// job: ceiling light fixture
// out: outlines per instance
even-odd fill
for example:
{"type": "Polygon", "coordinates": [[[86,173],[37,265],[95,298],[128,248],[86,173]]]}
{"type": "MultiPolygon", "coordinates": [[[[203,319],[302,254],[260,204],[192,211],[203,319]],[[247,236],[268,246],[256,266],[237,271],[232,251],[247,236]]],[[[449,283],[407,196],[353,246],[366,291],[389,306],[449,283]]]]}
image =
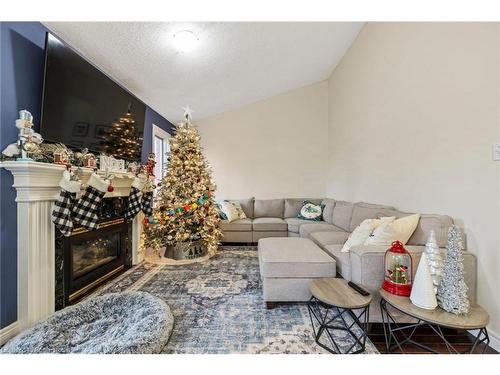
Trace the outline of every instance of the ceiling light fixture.
{"type": "Polygon", "coordinates": [[[174,45],[177,50],[183,52],[189,52],[193,50],[197,45],[199,41],[198,37],[190,30],[183,30],[178,32],[173,35],[174,45]]]}

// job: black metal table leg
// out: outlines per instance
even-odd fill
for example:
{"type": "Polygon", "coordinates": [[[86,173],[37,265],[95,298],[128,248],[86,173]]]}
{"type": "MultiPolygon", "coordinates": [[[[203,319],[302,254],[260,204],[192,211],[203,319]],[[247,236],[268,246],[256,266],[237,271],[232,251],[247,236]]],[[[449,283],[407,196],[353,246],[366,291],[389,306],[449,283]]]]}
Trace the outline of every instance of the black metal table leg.
{"type": "Polygon", "coordinates": [[[365,351],[368,333],[367,332],[369,317],[369,305],[361,309],[359,315],[356,315],[354,311],[333,306],[328,305],[320,301],[313,296],[307,305],[314,336],[317,344],[329,352],[336,354],[357,354],[365,351]],[[342,351],[331,332],[338,330],[346,331],[354,341],[352,345],[347,350],[342,351]],[[326,334],[333,348],[331,348],[321,342],[321,338],[326,334]],[[356,325],[361,329],[362,333],[358,335],[352,330],[356,325]],[[344,317],[347,314],[354,320],[349,324],[344,317]],[[324,308],[324,314],[320,311],[324,308]],[[317,323],[318,329],[315,328],[317,323]]]}
{"type": "MultiPolygon", "coordinates": [[[[402,326],[397,323],[387,307],[387,301],[381,298],[380,307],[387,353],[392,353],[395,349],[399,349],[402,353],[406,353],[402,347],[406,344],[412,344],[421,348],[431,353],[438,354],[441,353],[433,349],[428,346],[413,340],[413,336],[419,326],[429,326],[437,336],[442,340],[450,354],[460,354],[459,351],[449,342],[444,334],[440,325],[425,321],[421,319],[414,317],[399,310],[402,313],[417,320],[418,322],[402,326]],[[397,332],[403,336],[403,340],[398,339],[397,332]],[[410,334],[406,334],[406,331],[411,330],[410,334]],[[391,345],[393,340],[395,344],[391,345]]],[[[483,354],[490,342],[486,327],[482,327],[479,331],[470,349],[462,353],[462,354],[473,353],[479,344],[484,344],[482,352],[483,354]]]]}

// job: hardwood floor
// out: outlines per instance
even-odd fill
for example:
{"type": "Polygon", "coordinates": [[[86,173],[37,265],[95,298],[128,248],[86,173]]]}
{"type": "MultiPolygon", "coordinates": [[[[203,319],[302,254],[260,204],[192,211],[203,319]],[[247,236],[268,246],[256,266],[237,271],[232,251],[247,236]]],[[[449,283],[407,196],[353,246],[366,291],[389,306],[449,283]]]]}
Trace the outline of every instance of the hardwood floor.
{"type": "MultiPolygon", "coordinates": [[[[415,341],[422,343],[441,353],[448,353],[447,349],[445,345],[438,336],[437,337],[429,327],[419,327],[414,336],[415,341]]],[[[474,339],[474,337],[466,332],[449,329],[443,330],[446,337],[458,351],[464,351],[469,350],[474,339]]],[[[384,333],[383,327],[381,323],[374,323],[370,325],[369,333],[369,337],[374,344],[381,353],[386,353],[384,333]]],[[[429,353],[424,350],[414,345],[408,344],[403,347],[407,354],[416,354],[429,353]]],[[[498,352],[488,346],[485,351],[486,354],[495,354],[498,352]]],[[[475,353],[481,353],[483,349],[484,345],[482,345],[475,349],[475,353]]],[[[401,353],[397,351],[394,351],[395,354],[401,353]]]]}

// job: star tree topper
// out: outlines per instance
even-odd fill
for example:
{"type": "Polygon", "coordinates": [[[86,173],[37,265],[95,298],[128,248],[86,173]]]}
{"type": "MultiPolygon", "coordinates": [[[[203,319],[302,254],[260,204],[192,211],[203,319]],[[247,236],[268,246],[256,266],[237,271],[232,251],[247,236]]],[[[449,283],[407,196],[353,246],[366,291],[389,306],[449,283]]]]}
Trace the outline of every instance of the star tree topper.
{"type": "Polygon", "coordinates": [[[187,104],[187,106],[182,108],[184,111],[184,118],[187,120],[191,120],[192,118],[192,113],[194,112],[187,104]]]}

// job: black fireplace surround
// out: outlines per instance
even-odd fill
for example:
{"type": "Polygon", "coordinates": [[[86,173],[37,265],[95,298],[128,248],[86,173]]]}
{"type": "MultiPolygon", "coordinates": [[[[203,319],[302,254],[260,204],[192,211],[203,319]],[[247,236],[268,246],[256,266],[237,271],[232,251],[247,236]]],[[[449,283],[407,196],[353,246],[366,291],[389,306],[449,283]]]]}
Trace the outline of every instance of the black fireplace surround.
{"type": "Polygon", "coordinates": [[[128,197],[104,198],[100,210],[99,230],[89,231],[82,227],[75,227],[70,237],[64,237],[60,232],[56,230],[55,256],[56,260],[55,291],[56,311],[77,301],[103,283],[132,265],[132,224],[124,220],[123,213],[128,197]]]}

